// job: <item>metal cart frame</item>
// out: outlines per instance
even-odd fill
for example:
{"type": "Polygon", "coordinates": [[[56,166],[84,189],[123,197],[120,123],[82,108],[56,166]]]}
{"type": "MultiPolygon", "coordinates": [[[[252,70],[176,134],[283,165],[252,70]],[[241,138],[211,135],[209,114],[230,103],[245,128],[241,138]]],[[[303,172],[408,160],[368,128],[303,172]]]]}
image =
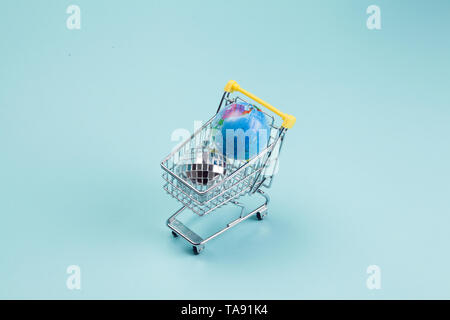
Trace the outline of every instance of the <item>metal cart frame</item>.
{"type": "Polygon", "coordinates": [[[181,236],[191,244],[195,254],[199,254],[204,248],[206,243],[255,214],[258,220],[263,220],[268,211],[269,196],[262,190],[263,186],[270,189],[278,162],[278,158],[287,129],[292,128],[296,120],[294,116],[283,113],[271,105],[240,87],[235,81],[231,80],[227,83],[216,114],[220,111],[224,104],[239,101],[247,102],[240,96],[231,94],[237,92],[242,94],[270,110],[282,118],[283,122],[280,127],[276,125],[274,117],[264,112],[270,127],[270,135],[267,147],[249,160],[226,159],[227,171],[225,177],[213,185],[199,186],[178,175],[175,169],[181,156],[194,148],[201,146],[205,147],[210,144],[212,122],[215,116],[212,118],[172,152],[160,163],[163,170],[164,190],[184,205],[167,220],[167,225],[172,231],[174,237],[181,236]],[[208,214],[229,203],[241,207],[241,212],[238,218],[231,221],[223,228],[206,237],[202,237],[180,221],[177,217],[188,209],[200,216],[208,214]],[[245,206],[238,202],[238,198],[247,194],[251,195],[258,194],[264,199],[263,203],[255,209],[245,213],[245,206]]]}

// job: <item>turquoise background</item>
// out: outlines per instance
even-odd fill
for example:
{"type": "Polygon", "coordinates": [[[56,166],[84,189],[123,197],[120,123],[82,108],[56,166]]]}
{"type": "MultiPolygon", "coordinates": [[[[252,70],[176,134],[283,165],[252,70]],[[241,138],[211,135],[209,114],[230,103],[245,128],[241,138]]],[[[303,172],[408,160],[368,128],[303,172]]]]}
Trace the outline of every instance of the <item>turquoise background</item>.
{"type": "Polygon", "coordinates": [[[450,61],[450,5],[448,1],[132,1],[8,1],[1,2],[0,14],[0,298],[78,299],[82,298],[215,299],[338,299],[450,298],[450,193],[450,61]],[[262,222],[251,219],[209,244],[200,256],[193,256],[186,242],[172,238],[164,222],[180,205],[162,191],[160,162],[178,142],[170,140],[175,128],[193,129],[193,120],[207,120],[215,111],[225,82],[235,78],[242,86],[298,118],[296,126],[287,133],[279,170],[271,190],[270,216],[262,222]],[[373,3],[381,7],[382,30],[366,29],[366,8],[373,3]],[[73,264],[81,266],[81,291],[66,289],[66,267],[73,264]],[[66,8],[72,3],[81,7],[81,30],[66,29],[66,8]],[[366,289],[366,268],[373,263],[381,268],[381,290],[366,289]]]}

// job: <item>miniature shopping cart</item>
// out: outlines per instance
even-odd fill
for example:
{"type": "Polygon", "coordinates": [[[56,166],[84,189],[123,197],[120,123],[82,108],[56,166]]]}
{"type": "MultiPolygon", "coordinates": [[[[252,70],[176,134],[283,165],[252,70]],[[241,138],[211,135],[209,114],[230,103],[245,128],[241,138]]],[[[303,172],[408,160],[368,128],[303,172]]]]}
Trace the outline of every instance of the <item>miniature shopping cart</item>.
{"type": "Polygon", "coordinates": [[[161,166],[163,170],[164,190],[184,205],[167,220],[167,225],[172,231],[174,237],[180,236],[187,240],[192,246],[195,254],[199,254],[204,248],[205,243],[255,214],[258,220],[262,220],[267,214],[267,207],[270,198],[261,188],[270,188],[278,163],[278,158],[287,129],[292,128],[296,121],[295,117],[281,112],[271,105],[243,89],[234,81],[229,81],[226,86],[216,114],[225,106],[234,103],[249,103],[256,106],[255,102],[265,107],[283,119],[282,124],[277,126],[273,116],[263,112],[270,129],[267,145],[250,159],[238,160],[232,157],[226,157],[215,149],[212,132],[215,115],[188,139],[179,146],[162,161],[161,166]],[[241,207],[240,216],[231,221],[222,229],[206,237],[202,237],[189,228],[177,218],[183,212],[187,209],[195,213],[199,216],[204,216],[227,204],[231,204],[241,207]],[[245,207],[238,200],[241,196],[258,194],[264,198],[264,203],[250,212],[246,212],[245,207]],[[251,99],[252,103],[245,100],[238,93],[251,99]]]}

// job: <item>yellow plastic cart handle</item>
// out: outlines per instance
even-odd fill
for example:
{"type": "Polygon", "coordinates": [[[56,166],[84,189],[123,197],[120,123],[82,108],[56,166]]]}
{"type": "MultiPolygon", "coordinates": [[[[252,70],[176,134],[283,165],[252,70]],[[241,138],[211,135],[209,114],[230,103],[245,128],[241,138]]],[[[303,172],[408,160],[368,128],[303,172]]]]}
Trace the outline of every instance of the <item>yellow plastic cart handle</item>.
{"type": "Polygon", "coordinates": [[[287,114],[282,112],[273,106],[268,103],[257,97],[251,93],[241,88],[237,82],[231,79],[226,85],[224,91],[231,93],[237,91],[243,94],[253,100],[257,102],[276,114],[282,118],[283,120],[282,126],[289,129],[293,127],[297,119],[292,115],[287,114]]]}

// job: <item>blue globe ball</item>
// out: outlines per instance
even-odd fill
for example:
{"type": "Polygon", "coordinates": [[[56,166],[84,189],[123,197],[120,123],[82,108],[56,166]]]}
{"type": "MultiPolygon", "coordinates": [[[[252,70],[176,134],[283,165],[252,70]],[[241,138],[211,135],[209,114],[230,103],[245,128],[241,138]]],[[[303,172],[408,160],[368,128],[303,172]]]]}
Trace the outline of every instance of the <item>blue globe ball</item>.
{"type": "Polygon", "coordinates": [[[267,119],[263,112],[253,105],[245,103],[232,103],[227,106],[218,113],[212,124],[214,129],[213,137],[217,147],[227,158],[238,160],[249,160],[261,152],[267,145],[270,135],[270,129],[267,123],[267,119]]]}

